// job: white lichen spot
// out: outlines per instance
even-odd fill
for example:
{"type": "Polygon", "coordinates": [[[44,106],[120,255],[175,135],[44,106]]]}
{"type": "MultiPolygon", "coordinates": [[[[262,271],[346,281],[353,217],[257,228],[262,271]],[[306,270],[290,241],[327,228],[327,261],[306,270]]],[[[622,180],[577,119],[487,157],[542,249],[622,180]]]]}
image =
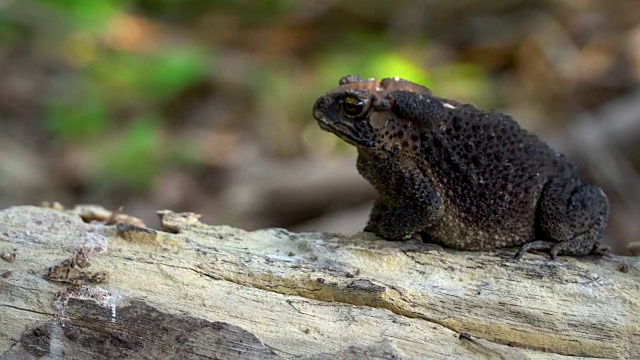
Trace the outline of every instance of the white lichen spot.
{"type": "Polygon", "coordinates": [[[56,299],[53,303],[52,305],[54,310],[55,316],[58,318],[64,318],[65,316],[65,311],[68,298],[63,298],[59,293],[56,299]]]}
{"type": "Polygon", "coordinates": [[[111,310],[111,322],[114,323],[116,322],[117,318],[117,300],[115,296],[113,296],[109,299],[111,299],[109,302],[109,306],[111,310]]]}
{"type": "Polygon", "coordinates": [[[116,322],[117,318],[117,306],[122,297],[121,295],[109,291],[99,287],[82,286],[69,290],[65,290],[65,292],[59,293],[56,300],[53,305],[57,319],[63,319],[65,316],[65,310],[68,303],[68,300],[72,298],[82,300],[91,300],[100,306],[109,309],[111,317],[111,322],[116,322]]]}
{"type": "Polygon", "coordinates": [[[101,253],[107,250],[108,241],[107,237],[97,232],[86,232],[82,239],[82,246],[89,250],[91,254],[101,253]]]}
{"type": "Polygon", "coordinates": [[[51,359],[63,359],[65,354],[63,340],[64,333],[62,329],[62,325],[59,320],[51,321],[50,330],[50,340],[49,353],[51,359]]]}

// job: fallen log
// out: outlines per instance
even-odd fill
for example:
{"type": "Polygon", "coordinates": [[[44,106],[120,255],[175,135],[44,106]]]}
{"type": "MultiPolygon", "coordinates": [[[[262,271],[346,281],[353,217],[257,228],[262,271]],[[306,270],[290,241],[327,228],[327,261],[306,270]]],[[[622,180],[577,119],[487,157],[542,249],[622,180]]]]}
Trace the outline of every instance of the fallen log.
{"type": "Polygon", "coordinates": [[[585,358],[640,358],[640,258],[612,256],[579,258],[561,257],[556,261],[531,253],[519,261],[513,260],[514,249],[485,252],[461,252],[415,242],[388,242],[363,233],[351,237],[325,233],[292,233],[278,228],[249,232],[224,226],[211,226],[201,223],[195,214],[160,211],[162,230],[154,230],[111,219],[86,223],[76,212],[24,206],[0,210],[0,342],[1,359],[67,358],[80,359],[461,359],[490,358],[517,359],[561,359],[576,355],[585,358]]]}

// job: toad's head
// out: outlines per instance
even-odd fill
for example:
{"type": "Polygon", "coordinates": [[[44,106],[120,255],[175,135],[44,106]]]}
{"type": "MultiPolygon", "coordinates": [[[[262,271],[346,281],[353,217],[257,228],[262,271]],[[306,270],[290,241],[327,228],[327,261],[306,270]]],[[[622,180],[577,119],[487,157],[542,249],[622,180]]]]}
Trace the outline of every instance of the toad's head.
{"type": "Polygon", "coordinates": [[[409,143],[419,131],[415,122],[400,117],[393,110],[393,99],[390,94],[402,92],[407,93],[417,93],[428,97],[432,94],[427,88],[408,81],[397,78],[386,78],[379,82],[372,78],[365,80],[356,75],[349,75],[340,79],[339,86],[325,94],[316,101],[313,110],[313,115],[322,129],[333,133],[347,142],[357,147],[374,148],[387,151],[397,149],[409,143]]]}

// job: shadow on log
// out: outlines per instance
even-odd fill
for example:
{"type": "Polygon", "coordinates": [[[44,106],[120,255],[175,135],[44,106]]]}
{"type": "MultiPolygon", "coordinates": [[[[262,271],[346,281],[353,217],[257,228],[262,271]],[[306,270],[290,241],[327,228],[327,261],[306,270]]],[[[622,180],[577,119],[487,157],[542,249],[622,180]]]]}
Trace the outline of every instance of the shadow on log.
{"type": "Polygon", "coordinates": [[[292,233],[278,228],[249,232],[224,226],[210,226],[200,223],[197,215],[160,212],[164,232],[111,221],[85,223],[76,213],[28,206],[0,210],[0,358],[5,359],[72,358],[76,359],[145,358],[197,359],[560,359],[576,356],[587,358],[640,358],[640,260],[636,257],[570,258],[561,256],[557,262],[531,253],[521,261],[512,260],[514,251],[458,252],[416,242],[387,242],[364,233],[351,237],[322,233],[292,233]]]}

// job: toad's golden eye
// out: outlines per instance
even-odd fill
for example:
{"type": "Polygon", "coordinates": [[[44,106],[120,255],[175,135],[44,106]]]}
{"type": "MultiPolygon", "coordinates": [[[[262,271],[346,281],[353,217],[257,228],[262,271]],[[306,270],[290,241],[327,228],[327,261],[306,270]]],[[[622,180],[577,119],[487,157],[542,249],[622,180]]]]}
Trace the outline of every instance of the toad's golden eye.
{"type": "Polygon", "coordinates": [[[346,115],[351,116],[355,116],[360,114],[363,110],[365,105],[363,101],[356,97],[352,96],[348,96],[343,99],[342,103],[343,109],[346,115]]]}

